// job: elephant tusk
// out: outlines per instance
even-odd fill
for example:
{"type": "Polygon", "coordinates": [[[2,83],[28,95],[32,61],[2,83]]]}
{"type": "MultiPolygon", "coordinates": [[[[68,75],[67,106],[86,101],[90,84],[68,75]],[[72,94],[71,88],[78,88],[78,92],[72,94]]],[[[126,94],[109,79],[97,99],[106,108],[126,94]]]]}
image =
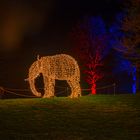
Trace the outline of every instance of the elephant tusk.
{"type": "Polygon", "coordinates": [[[23,80],[27,82],[28,80],[29,82],[29,78],[23,80]]]}

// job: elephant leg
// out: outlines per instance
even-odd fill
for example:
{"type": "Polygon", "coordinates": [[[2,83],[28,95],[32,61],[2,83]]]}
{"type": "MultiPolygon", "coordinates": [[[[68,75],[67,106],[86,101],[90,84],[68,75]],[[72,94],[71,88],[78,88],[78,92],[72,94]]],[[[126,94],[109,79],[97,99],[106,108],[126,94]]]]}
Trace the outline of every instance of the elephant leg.
{"type": "Polygon", "coordinates": [[[81,96],[81,90],[80,86],[79,81],[71,80],[73,81],[70,80],[68,81],[67,81],[70,86],[71,90],[71,93],[70,98],[76,98],[81,96]]]}
{"type": "Polygon", "coordinates": [[[55,79],[51,79],[45,76],[44,79],[44,93],[45,91],[43,98],[47,98],[54,97],[54,89],[55,83],[55,79]]]}
{"type": "Polygon", "coordinates": [[[38,97],[41,97],[41,93],[36,90],[35,85],[35,78],[34,80],[30,79],[29,80],[30,88],[33,94],[38,97]]]}

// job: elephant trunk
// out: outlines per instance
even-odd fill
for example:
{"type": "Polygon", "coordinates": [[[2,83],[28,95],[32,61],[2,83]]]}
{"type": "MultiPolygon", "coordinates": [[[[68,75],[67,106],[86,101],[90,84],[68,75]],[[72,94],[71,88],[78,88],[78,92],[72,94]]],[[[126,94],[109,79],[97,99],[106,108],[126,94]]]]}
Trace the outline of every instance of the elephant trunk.
{"type": "Polygon", "coordinates": [[[33,94],[38,97],[41,97],[41,93],[36,90],[35,85],[35,79],[29,79],[31,78],[28,79],[30,86],[30,88],[33,94]]]}

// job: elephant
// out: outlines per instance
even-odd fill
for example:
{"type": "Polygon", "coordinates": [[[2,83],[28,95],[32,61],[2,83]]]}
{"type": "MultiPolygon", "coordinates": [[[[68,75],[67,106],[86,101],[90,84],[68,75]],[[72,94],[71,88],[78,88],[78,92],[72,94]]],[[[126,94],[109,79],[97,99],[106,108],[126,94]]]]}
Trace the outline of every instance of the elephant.
{"type": "Polygon", "coordinates": [[[54,92],[55,80],[66,80],[69,85],[71,89],[71,93],[70,98],[74,98],[79,97],[81,96],[80,79],[80,70],[77,62],[74,58],[69,55],[65,54],[56,54],[58,55],[46,56],[40,58],[38,57],[36,61],[30,66],[29,71],[28,77],[27,79],[29,83],[31,91],[35,96],[40,97],[43,95],[35,89],[35,79],[41,74],[43,75],[44,87],[44,93],[43,98],[47,98],[54,97],[54,92]]]}

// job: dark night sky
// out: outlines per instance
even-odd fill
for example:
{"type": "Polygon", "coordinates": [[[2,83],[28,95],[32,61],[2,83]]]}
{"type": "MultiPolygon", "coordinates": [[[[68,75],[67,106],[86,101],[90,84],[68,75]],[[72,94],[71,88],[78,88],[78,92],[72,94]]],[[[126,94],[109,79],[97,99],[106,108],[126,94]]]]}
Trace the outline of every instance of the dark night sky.
{"type": "Polygon", "coordinates": [[[23,79],[27,77],[28,69],[32,62],[36,60],[36,54],[45,55],[60,53],[70,53],[68,48],[70,47],[68,43],[67,36],[71,29],[74,24],[80,19],[85,16],[92,16],[101,15],[105,19],[107,23],[110,23],[113,19],[115,15],[121,8],[120,0],[39,0],[41,1],[35,0],[20,0],[14,1],[8,0],[0,1],[0,31],[1,29],[0,36],[0,56],[1,54],[0,61],[1,66],[0,69],[1,73],[0,78],[0,86],[9,87],[27,87],[23,79]]]}

